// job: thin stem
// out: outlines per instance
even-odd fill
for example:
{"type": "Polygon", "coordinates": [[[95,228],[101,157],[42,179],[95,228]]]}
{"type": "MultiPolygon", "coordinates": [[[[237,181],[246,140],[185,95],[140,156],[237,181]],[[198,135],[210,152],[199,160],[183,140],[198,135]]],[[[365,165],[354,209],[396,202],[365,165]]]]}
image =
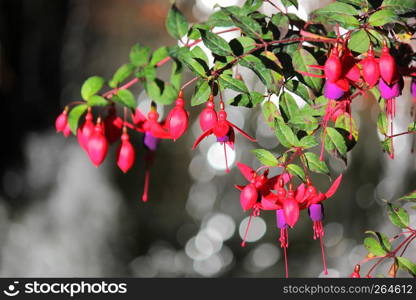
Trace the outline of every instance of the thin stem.
{"type": "Polygon", "coordinates": [[[193,78],[187,82],[182,85],[181,90],[183,90],[194,82],[199,79],[199,77],[195,77],[193,78]]]}

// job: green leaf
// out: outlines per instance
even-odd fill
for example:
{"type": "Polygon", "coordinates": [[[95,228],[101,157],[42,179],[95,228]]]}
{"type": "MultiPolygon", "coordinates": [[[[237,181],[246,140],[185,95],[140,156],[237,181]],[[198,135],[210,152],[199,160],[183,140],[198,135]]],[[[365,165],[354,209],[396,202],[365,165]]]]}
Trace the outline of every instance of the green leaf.
{"type": "Polygon", "coordinates": [[[280,96],[279,101],[279,106],[283,116],[285,120],[288,120],[293,118],[299,114],[299,109],[297,104],[293,97],[288,93],[287,92],[283,92],[280,96]]]}
{"type": "Polygon", "coordinates": [[[405,195],[406,196],[401,197],[400,200],[407,200],[416,199],[416,191],[414,191],[410,193],[405,195]]]}
{"type": "Polygon", "coordinates": [[[181,86],[183,68],[181,63],[179,61],[173,60],[171,73],[170,80],[171,83],[174,88],[175,88],[178,92],[181,86]]]}
{"type": "Polygon", "coordinates": [[[253,55],[248,55],[239,61],[241,65],[250,69],[255,73],[270,92],[276,93],[279,91],[276,89],[276,85],[273,82],[273,78],[272,78],[270,70],[268,70],[264,64],[261,59],[253,55]]]}
{"type": "Polygon", "coordinates": [[[318,143],[313,135],[309,135],[304,137],[300,140],[300,147],[307,149],[312,148],[318,145],[318,143]]]}
{"type": "Polygon", "coordinates": [[[386,113],[383,110],[379,115],[378,117],[377,124],[378,129],[381,134],[386,135],[388,134],[388,129],[389,127],[386,113]]]}
{"type": "Polygon", "coordinates": [[[336,130],[336,129],[331,127],[327,127],[326,129],[325,148],[329,151],[327,152],[331,152],[335,150],[343,157],[346,155],[347,151],[347,146],[344,139],[343,135],[336,130]]]}
{"type": "Polygon", "coordinates": [[[249,91],[245,84],[242,80],[236,79],[231,76],[224,74],[223,74],[219,76],[219,80],[222,87],[231,89],[238,92],[245,93],[249,93],[249,91]]]}
{"type": "Polygon", "coordinates": [[[404,257],[396,257],[397,260],[400,268],[408,272],[414,277],[416,277],[416,264],[404,257]]]}
{"type": "Polygon", "coordinates": [[[199,46],[195,46],[191,51],[192,56],[197,59],[199,59],[206,63],[208,66],[209,62],[208,58],[206,54],[199,46]]]}
{"type": "Polygon", "coordinates": [[[289,124],[297,128],[297,129],[305,131],[310,132],[317,128],[319,124],[317,119],[310,115],[304,114],[300,114],[300,113],[295,115],[289,120],[289,124]]]}
{"type": "Polygon", "coordinates": [[[375,238],[377,238],[379,242],[382,247],[386,252],[390,252],[392,247],[388,237],[384,234],[380,232],[377,232],[369,230],[364,233],[368,234],[372,234],[375,238]]]}
{"type": "Polygon", "coordinates": [[[246,0],[243,6],[243,9],[246,9],[251,11],[255,11],[259,9],[262,5],[264,0],[246,0]]]}
{"type": "Polygon", "coordinates": [[[167,47],[163,46],[154,51],[151,58],[150,63],[150,65],[155,66],[161,61],[169,56],[169,52],[167,47]]]}
{"type": "Polygon", "coordinates": [[[212,32],[200,29],[201,35],[204,45],[214,53],[220,55],[224,56],[231,55],[233,54],[230,45],[222,38],[216,34],[212,33],[212,32]]]}
{"type": "Polygon", "coordinates": [[[266,122],[270,127],[274,127],[274,120],[276,117],[280,117],[280,114],[276,106],[273,102],[269,101],[266,101],[263,106],[262,109],[263,115],[266,122]]]}
{"type": "Polygon", "coordinates": [[[244,36],[237,38],[231,40],[229,44],[235,56],[240,56],[247,53],[252,50],[256,47],[255,44],[256,44],[255,40],[249,37],[244,36]]]}
{"type": "Polygon", "coordinates": [[[98,95],[93,95],[87,101],[90,106],[104,106],[108,105],[108,101],[103,97],[98,95]]]}
{"type": "Polygon", "coordinates": [[[298,81],[294,80],[289,80],[284,85],[286,89],[297,95],[307,102],[308,103],[313,103],[307,87],[302,83],[298,81]]]}
{"type": "Polygon", "coordinates": [[[368,3],[367,0],[338,0],[338,2],[342,2],[348,4],[354,5],[360,8],[366,8],[368,7],[368,3]]]}
{"type": "Polygon", "coordinates": [[[250,37],[258,39],[261,35],[262,33],[262,29],[259,23],[250,17],[248,16],[238,15],[231,13],[233,12],[227,9],[228,8],[223,8],[224,11],[228,14],[235,25],[236,27],[241,28],[241,29],[244,33],[250,37]]]}
{"type": "Polygon", "coordinates": [[[383,8],[388,8],[393,10],[397,13],[407,13],[416,10],[416,1],[412,0],[384,0],[381,6],[383,8]]]}
{"type": "Polygon", "coordinates": [[[364,246],[368,251],[368,252],[373,254],[376,256],[385,256],[387,253],[383,247],[382,247],[378,241],[373,238],[369,237],[368,237],[364,239],[364,246]]]}
{"type": "Polygon", "coordinates": [[[173,37],[179,40],[180,39],[186,35],[188,31],[188,23],[185,17],[179,10],[175,4],[174,3],[169,11],[166,21],[166,27],[169,34],[173,37]]]}
{"type": "Polygon", "coordinates": [[[147,95],[158,103],[162,105],[168,105],[172,103],[176,98],[177,96],[178,90],[170,84],[166,83],[159,79],[156,79],[152,81],[151,80],[145,81],[144,85],[147,95]]]}
{"type": "Polygon", "coordinates": [[[313,172],[320,173],[324,174],[329,175],[329,170],[325,162],[321,161],[320,160],[318,156],[314,153],[310,152],[306,152],[302,157],[305,161],[306,159],[305,163],[309,169],[313,172]]]}
{"type": "MultiPolygon", "coordinates": [[[[293,54],[292,59],[293,67],[297,70],[301,71],[315,74],[322,75],[322,71],[313,69],[308,66],[313,65],[318,65],[318,63],[314,57],[311,53],[304,49],[297,49],[293,54]]],[[[317,92],[321,90],[322,84],[322,79],[309,76],[304,76],[303,78],[305,83],[312,89],[317,92]]],[[[299,74],[298,77],[302,75],[299,74]]]]}
{"type": "Polygon", "coordinates": [[[360,53],[363,53],[367,51],[370,43],[370,39],[367,33],[364,29],[360,30],[352,33],[351,38],[348,43],[348,46],[350,50],[360,53]]]}
{"type": "Polygon", "coordinates": [[[397,227],[402,228],[407,228],[409,224],[409,216],[406,210],[390,203],[387,203],[387,212],[391,222],[397,227]]]}
{"type": "Polygon", "coordinates": [[[134,66],[139,67],[143,66],[147,64],[149,60],[151,51],[150,48],[142,46],[138,43],[132,47],[129,55],[130,61],[134,66]]]}
{"type": "Polygon", "coordinates": [[[369,24],[373,26],[382,26],[388,23],[391,23],[397,20],[398,18],[397,14],[391,9],[383,9],[378,11],[377,11],[371,15],[368,21],[369,24]]]}
{"type": "Polygon", "coordinates": [[[335,128],[343,129],[344,130],[349,133],[352,133],[352,137],[353,137],[355,141],[358,141],[358,136],[359,132],[354,119],[347,113],[343,113],[337,117],[335,124],[335,128]]]}
{"type": "Polygon", "coordinates": [[[75,106],[70,112],[68,116],[68,122],[71,130],[74,135],[78,134],[77,133],[77,130],[80,117],[83,115],[86,110],[87,110],[88,106],[87,104],[82,104],[75,106]]]}
{"type": "Polygon", "coordinates": [[[304,182],[306,182],[305,174],[303,169],[297,165],[293,164],[289,164],[287,167],[288,172],[292,174],[293,175],[297,176],[304,182]]]}
{"type": "Polygon", "coordinates": [[[186,47],[180,47],[182,48],[177,48],[176,51],[172,51],[170,54],[175,58],[179,60],[183,63],[192,71],[196,74],[202,77],[206,77],[206,73],[207,69],[204,68],[206,67],[200,63],[205,63],[201,60],[196,60],[193,56],[192,52],[186,47]]]}
{"type": "Polygon", "coordinates": [[[343,27],[347,29],[352,29],[358,27],[360,23],[354,16],[359,14],[359,11],[355,7],[348,4],[343,3],[339,2],[334,2],[324,7],[319,9],[312,12],[312,15],[317,16],[313,20],[317,22],[320,22],[334,24],[338,23],[343,27]]]}
{"type": "Polygon", "coordinates": [[[293,133],[292,129],[283,122],[283,120],[277,119],[275,121],[275,132],[276,136],[282,145],[288,148],[296,147],[299,146],[299,141],[295,134],[293,133]]]}
{"type": "Polygon", "coordinates": [[[209,26],[216,27],[229,27],[233,26],[234,23],[226,12],[222,10],[218,10],[209,16],[207,23],[209,26]]]}
{"type": "Polygon", "coordinates": [[[81,95],[84,100],[87,100],[101,90],[105,82],[105,80],[101,77],[97,76],[93,76],[93,77],[88,78],[84,83],[81,88],[81,95]]]}
{"type": "Polygon", "coordinates": [[[252,91],[248,94],[240,94],[236,96],[229,101],[229,104],[235,106],[241,106],[251,108],[255,107],[258,103],[261,103],[264,99],[264,95],[255,91],[252,91]]]}
{"type": "Polygon", "coordinates": [[[282,4],[286,7],[295,6],[297,10],[298,8],[298,1],[296,0],[281,0],[282,4]]]}
{"type": "Polygon", "coordinates": [[[132,92],[126,89],[120,89],[117,94],[112,97],[112,100],[121,104],[128,107],[128,108],[135,109],[136,107],[136,100],[132,92]]]}
{"type": "Polygon", "coordinates": [[[416,122],[413,122],[409,124],[408,127],[408,131],[416,131],[416,122]]]}
{"type": "Polygon", "coordinates": [[[117,70],[113,76],[112,80],[110,81],[109,86],[113,88],[117,87],[118,85],[130,76],[133,72],[135,68],[136,67],[132,64],[130,63],[122,65],[118,70],[117,70]]]}
{"type": "Polygon", "coordinates": [[[191,105],[194,106],[199,105],[206,102],[208,99],[211,93],[211,87],[206,80],[199,80],[196,85],[195,88],[195,92],[191,100],[191,105]]]}
{"type": "Polygon", "coordinates": [[[266,166],[270,166],[273,167],[278,165],[278,161],[276,157],[270,152],[266,150],[262,149],[255,149],[250,151],[253,152],[258,160],[260,161],[260,163],[266,166]]]}

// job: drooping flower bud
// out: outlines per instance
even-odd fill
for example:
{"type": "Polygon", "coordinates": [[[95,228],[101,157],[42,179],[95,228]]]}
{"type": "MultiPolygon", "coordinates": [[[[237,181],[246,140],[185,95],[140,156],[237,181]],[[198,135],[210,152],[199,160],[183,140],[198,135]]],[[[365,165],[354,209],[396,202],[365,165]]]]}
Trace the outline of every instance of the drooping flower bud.
{"type": "Polygon", "coordinates": [[[63,135],[67,138],[71,133],[71,131],[68,121],[63,131],[63,135]]]}
{"type": "Polygon", "coordinates": [[[77,135],[78,141],[80,145],[84,150],[88,152],[88,147],[89,139],[92,135],[94,132],[93,116],[91,112],[91,108],[88,108],[88,110],[87,115],[86,115],[84,124],[79,127],[77,131],[77,135]]]}
{"type": "Polygon", "coordinates": [[[55,122],[56,133],[60,132],[64,131],[68,123],[68,119],[67,115],[68,111],[68,107],[65,107],[64,111],[58,116],[55,122]]]}
{"type": "Polygon", "coordinates": [[[129,136],[125,128],[122,130],[124,131],[122,135],[121,140],[122,140],[117,151],[117,164],[121,170],[125,173],[133,166],[135,159],[135,152],[134,148],[130,142],[129,140],[129,136]]]}
{"type": "Polygon", "coordinates": [[[213,96],[211,94],[210,98],[206,104],[206,106],[201,112],[199,117],[200,127],[202,131],[205,131],[216,126],[218,120],[217,115],[217,114],[214,108],[215,105],[213,96]]]}
{"type": "Polygon", "coordinates": [[[363,77],[366,83],[371,87],[373,87],[377,82],[380,76],[379,64],[377,62],[374,56],[374,53],[372,45],[370,45],[367,58],[363,59],[361,62],[362,67],[363,77]]]}
{"type": "Polygon", "coordinates": [[[342,65],[339,57],[339,53],[337,47],[335,46],[332,50],[330,55],[326,62],[325,61],[324,70],[325,76],[329,82],[336,82],[340,77],[342,73],[342,65]]]}
{"type": "Polygon", "coordinates": [[[288,190],[287,196],[283,201],[283,207],[285,219],[287,224],[291,227],[295,225],[299,218],[299,207],[297,202],[294,197],[294,192],[292,188],[293,187],[289,187],[289,192],[288,190]]]}
{"type": "Polygon", "coordinates": [[[360,266],[361,265],[357,264],[354,269],[354,271],[350,276],[350,278],[361,278],[359,271],[360,273],[360,266]]]}
{"type": "Polygon", "coordinates": [[[343,55],[341,60],[342,66],[342,74],[344,74],[340,77],[344,77],[349,80],[354,82],[358,82],[359,81],[361,77],[360,70],[357,65],[355,60],[348,48],[346,48],[343,55]]]}
{"type": "Polygon", "coordinates": [[[116,111],[114,106],[109,107],[109,112],[107,116],[104,121],[105,135],[110,145],[116,142],[120,137],[122,133],[123,120],[119,117],[116,115],[116,111]]]}
{"type": "Polygon", "coordinates": [[[166,125],[171,136],[175,140],[179,138],[183,135],[186,130],[188,126],[188,113],[185,111],[184,106],[183,93],[181,90],[176,101],[176,105],[169,113],[166,120],[166,125]]]}
{"type": "Polygon", "coordinates": [[[397,66],[395,60],[392,55],[391,55],[388,47],[387,46],[386,41],[383,41],[382,54],[379,60],[379,64],[380,74],[381,78],[389,85],[391,85],[397,78],[397,66]]]}
{"type": "Polygon", "coordinates": [[[246,211],[252,208],[256,202],[258,198],[258,192],[254,185],[255,184],[248,184],[248,185],[244,187],[240,194],[240,203],[244,211],[246,211]]]}
{"type": "Polygon", "coordinates": [[[103,131],[103,127],[101,123],[101,119],[99,118],[98,117],[97,123],[95,127],[94,132],[90,137],[88,141],[88,154],[91,160],[96,167],[98,167],[104,160],[106,156],[108,149],[108,144],[107,140],[104,135],[103,131]]]}

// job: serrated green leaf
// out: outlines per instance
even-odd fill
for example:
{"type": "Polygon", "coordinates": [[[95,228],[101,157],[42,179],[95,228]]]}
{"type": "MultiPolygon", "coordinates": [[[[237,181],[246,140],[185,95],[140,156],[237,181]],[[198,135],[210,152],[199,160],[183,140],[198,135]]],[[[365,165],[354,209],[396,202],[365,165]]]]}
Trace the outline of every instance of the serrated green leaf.
{"type": "Polygon", "coordinates": [[[387,207],[387,211],[389,218],[393,225],[400,228],[407,228],[409,224],[409,216],[406,210],[401,207],[399,207],[388,202],[387,207]]]}
{"type": "Polygon", "coordinates": [[[264,99],[264,95],[260,93],[253,91],[252,91],[248,94],[239,94],[233,98],[229,101],[229,104],[235,106],[241,106],[251,108],[255,107],[258,103],[261,103],[264,99]]]}
{"type": "Polygon", "coordinates": [[[81,104],[72,108],[68,115],[68,122],[72,133],[75,135],[77,134],[78,125],[80,117],[84,114],[88,107],[88,105],[86,104],[81,104]]]}
{"type": "Polygon", "coordinates": [[[283,122],[283,120],[277,119],[275,121],[275,132],[276,136],[282,145],[288,148],[297,147],[299,146],[299,141],[295,134],[293,133],[292,129],[283,122]]]}
{"type": "Polygon", "coordinates": [[[245,15],[237,15],[232,12],[232,11],[225,7],[225,8],[221,9],[226,12],[229,16],[235,25],[236,27],[241,28],[241,29],[244,33],[250,37],[259,39],[258,38],[261,36],[262,32],[262,28],[259,23],[249,16],[245,15]]]}
{"type": "Polygon", "coordinates": [[[404,257],[396,257],[399,267],[400,268],[408,272],[414,277],[416,277],[416,264],[404,257]]]}
{"type": "Polygon", "coordinates": [[[303,169],[297,165],[293,164],[289,164],[287,167],[288,172],[293,175],[297,176],[304,182],[306,182],[305,174],[303,169]]]}
{"type": "Polygon", "coordinates": [[[302,114],[301,115],[300,113],[295,115],[289,120],[289,124],[298,129],[301,130],[305,131],[310,132],[317,128],[319,124],[317,119],[310,115],[302,114]]]}
{"type": "Polygon", "coordinates": [[[369,24],[373,26],[382,26],[388,23],[391,23],[397,20],[398,18],[397,14],[391,9],[383,9],[378,11],[377,11],[371,15],[368,21],[369,24]]]}
{"type": "Polygon", "coordinates": [[[348,43],[348,48],[353,51],[360,53],[364,53],[368,50],[370,42],[370,39],[367,33],[364,29],[351,33],[351,37],[348,43]]]}
{"type": "Polygon", "coordinates": [[[324,161],[320,161],[319,157],[314,153],[310,152],[306,152],[302,157],[302,159],[306,160],[305,163],[309,169],[313,172],[329,175],[329,170],[325,162],[324,161]]]}
{"type": "Polygon", "coordinates": [[[388,237],[384,234],[380,232],[377,232],[369,230],[364,233],[368,234],[372,234],[375,238],[377,238],[379,242],[382,247],[386,252],[390,252],[392,247],[388,237]]]}
{"type": "Polygon", "coordinates": [[[94,95],[101,90],[105,82],[105,80],[101,77],[97,76],[93,76],[93,77],[88,78],[84,83],[81,88],[81,95],[84,100],[89,100],[87,99],[94,95]]]}
{"type": "Polygon", "coordinates": [[[269,101],[266,101],[263,106],[262,109],[263,115],[266,122],[269,126],[273,128],[274,126],[274,120],[276,117],[280,117],[280,114],[276,106],[273,102],[269,101]]]}
{"type": "Polygon", "coordinates": [[[211,87],[208,82],[209,81],[203,80],[199,80],[196,85],[195,88],[195,92],[191,100],[191,105],[194,106],[199,105],[206,102],[208,99],[211,93],[211,87]]]}
{"type": "Polygon", "coordinates": [[[103,97],[98,95],[93,95],[87,101],[90,106],[104,106],[108,105],[108,101],[103,97]]]}
{"type": "Polygon", "coordinates": [[[112,100],[121,104],[128,107],[128,108],[135,109],[136,107],[136,100],[132,92],[126,89],[122,89],[117,92],[117,94],[112,97],[112,100]]]}
{"type": "Polygon", "coordinates": [[[354,7],[348,4],[340,2],[333,2],[326,6],[317,10],[313,11],[313,14],[317,15],[324,14],[344,14],[352,16],[354,15],[358,15],[359,11],[354,7]]]}
{"type": "MultiPolygon", "coordinates": [[[[314,56],[305,49],[297,49],[293,54],[292,59],[292,63],[295,70],[321,75],[322,71],[313,69],[308,66],[313,65],[317,65],[318,63],[314,56]]],[[[309,76],[303,76],[304,82],[312,89],[316,92],[320,91],[322,87],[322,79],[309,76]]],[[[300,75],[301,79],[302,77],[299,73],[298,78],[300,75]]]]}
{"type": "Polygon", "coordinates": [[[358,27],[360,23],[354,16],[359,14],[359,11],[355,7],[345,3],[339,2],[334,2],[324,7],[311,12],[314,17],[313,21],[334,24],[338,23],[338,24],[347,29],[352,29],[358,27]]]}
{"type": "Polygon", "coordinates": [[[229,16],[226,12],[222,10],[218,10],[210,15],[207,22],[207,25],[214,27],[229,27],[233,26],[233,22],[229,16]]]}
{"type": "Polygon", "coordinates": [[[278,162],[277,158],[269,151],[264,149],[255,149],[250,151],[253,152],[258,160],[260,161],[260,163],[266,166],[270,166],[272,167],[277,166],[278,162]]]}
{"type": "Polygon", "coordinates": [[[373,254],[376,256],[385,256],[387,253],[383,247],[382,247],[378,241],[373,238],[369,237],[368,237],[364,239],[364,246],[368,251],[368,252],[373,254]]]}
{"type": "Polygon", "coordinates": [[[204,45],[214,53],[220,55],[224,56],[231,55],[233,54],[232,50],[229,44],[221,37],[220,36],[209,31],[204,30],[200,29],[201,36],[203,41],[204,45]]]}
{"type": "Polygon", "coordinates": [[[209,62],[208,58],[206,54],[199,46],[195,46],[191,51],[192,56],[195,58],[199,59],[203,61],[204,61],[208,66],[209,62]]]}
{"type": "Polygon", "coordinates": [[[247,53],[255,48],[256,43],[254,39],[250,38],[251,37],[241,36],[243,37],[236,38],[231,40],[229,44],[235,56],[240,56],[247,53]]]}
{"type": "Polygon", "coordinates": [[[150,48],[146,47],[143,46],[138,43],[132,47],[129,55],[130,61],[134,66],[139,67],[143,66],[147,64],[149,60],[151,51],[150,48]]]}
{"type": "Polygon", "coordinates": [[[173,37],[179,40],[180,39],[187,34],[189,24],[188,23],[185,17],[175,4],[174,3],[168,13],[168,15],[166,21],[166,27],[169,34],[173,37]]]}

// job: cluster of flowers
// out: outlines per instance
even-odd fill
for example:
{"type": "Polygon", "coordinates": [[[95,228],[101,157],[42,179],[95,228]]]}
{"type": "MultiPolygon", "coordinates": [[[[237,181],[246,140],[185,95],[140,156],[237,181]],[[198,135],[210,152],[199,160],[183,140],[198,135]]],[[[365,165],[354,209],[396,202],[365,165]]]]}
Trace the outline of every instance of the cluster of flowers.
{"type": "Polygon", "coordinates": [[[244,247],[252,216],[259,216],[262,210],[276,211],[276,224],[280,231],[280,246],[284,250],[286,273],[286,277],[288,276],[287,257],[286,249],[288,248],[288,229],[294,227],[299,218],[301,210],[307,210],[310,218],[313,223],[314,240],[320,238],[324,268],[324,272],[327,273],[323,241],[324,231],[322,223],[324,216],[324,208],[322,202],[327,199],[333,196],[338,188],[342,179],[342,174],[337,178],[327,192],[323,193],[317,190],[310,179],[308,178],[306,184],[302,183],[295,190],[293,186],[291,174],[285,172],[274,177],[268,178],[269,169],[267,169],[261,174],[248,166],[238,162],[238,167],[243,176],[250,182],[246,185],[234,185],[240,192],[240,203],[244,211],[250,210],[250,216],[245,235],[242,244],[243,248],[244,247]]]}

